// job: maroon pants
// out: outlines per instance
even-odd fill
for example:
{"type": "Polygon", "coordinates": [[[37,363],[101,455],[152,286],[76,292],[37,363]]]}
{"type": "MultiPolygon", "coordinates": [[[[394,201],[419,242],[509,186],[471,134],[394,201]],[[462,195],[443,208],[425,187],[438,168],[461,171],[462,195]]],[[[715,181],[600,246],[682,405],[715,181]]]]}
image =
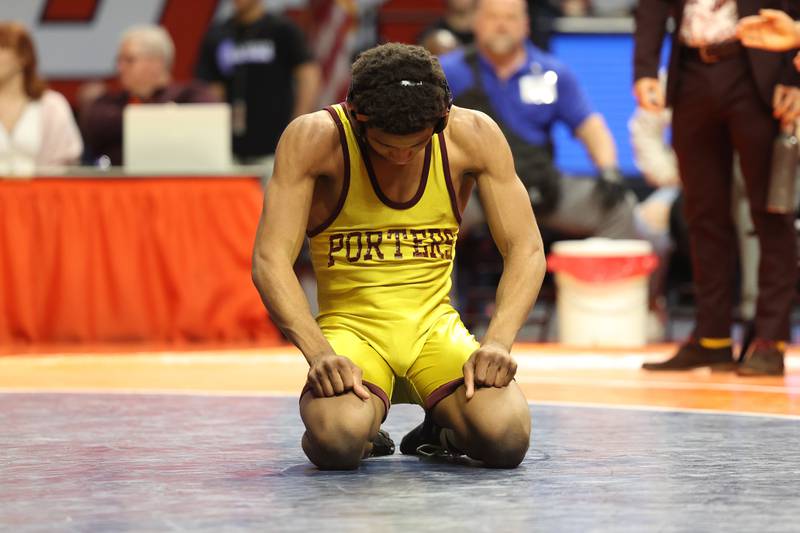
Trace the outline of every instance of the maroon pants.
{"type": "Polygon", "coordinates": [[[766,205],[772,146],[779,127],[769,108],[759,96],[745,57],[741,55],[712,64],[706,64],[690,56],[681,60],[679,84],[673,104],[673,143],[678,159],[685,197],[685,213],[689,229],[697,308],[695,335],[699,337],[730,337],[731,320],[735,291],[737,244],[731,213],[731,193],[734,151],[738,155],[745,182],[755,229],[760,242],[759,291],[756,315],[756,336],[772,340],[789,340],[789,317],[795,297],[797,268],[794,216],[767,213],[766,205]]]}

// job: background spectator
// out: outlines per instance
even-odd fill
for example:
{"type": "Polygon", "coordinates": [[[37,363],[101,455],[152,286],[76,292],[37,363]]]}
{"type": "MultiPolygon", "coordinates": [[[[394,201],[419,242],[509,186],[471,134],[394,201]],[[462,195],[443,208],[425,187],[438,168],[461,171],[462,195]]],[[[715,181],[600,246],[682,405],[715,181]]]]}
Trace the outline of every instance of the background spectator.
{"type": "Polygon", "coordinates": [[[562,7],[562,2],[559,0],[527,0],[530,32],[529,38],[539,49],[550,50],[550,38],[552,34],[556,18],[563,16],[562,7]]]}
{"type": "Polygon", "coordinates": [[[296,25],[284,17],[267,13],[261,0],[233,0],[235,12],[231,18],[212,28],[205,37],[195,71],[197,78],[213,83],[221,96],[233,106],[233,151],[242,163],[257,163],[274,153],[279,137],[292,118],[316,109],[320,82],[320,70],[307,45],[304,35],[296,25]]]}
{"type": "Polygon", "coordinates": [[[186,103],[213,102],[217,100],[207,87],[199,83],[181,84],[172,81],[171,70],[174,58],[174,43],[164,28],[156,26],[136,26],[126,31],[122,36],[117,58],[117,70],[122,91],[106,92],[104,87],[97,84],[84,88],[84,97],[80,113],[81,125],[87,145],[87,159],[93,162],[106,156],[114,166],[122,164],[123,128],[123,110],[128,104],[143,103],[186,103]],[[98,97],[91,93],[99,93],[98,97]]]}
{"type": "Polygon", "coordinates": [[[563,233],[586,236],[593,235],[620,238],[637,237],[633,215],[633,201],[627,198],[617,167],[615,144],[601,115],[593,111],[584,93],[569,68],[528,41],[528,21],[525,3],[520,0],[481,0],[475,19],[476,47],[465,51],[458,51],[442,58],[442,66],[450,84],[456,104],[486,112],[499,124],[510,144],[518,173],[528,189],[540,224],[563,233]],[[586,147],[602,179],[564,179],[554,166],[551,130],[556,122],[564,122],[586,147]]]}
{"type": "Polygon", "coordinates": [[[417,41],[424,46],[425,41],[438,31],[444,30],[452,34],[460,45],[465,45],[470,44],[474,41],[473,26],[473,19],[477,2],[479,0],[447,0],[446,5],[446,11],[443,16],[436,21],[423,31],[417,41]]]}
{"type": "Polygon", "coordinates": [[[462,45],[452,33],[445,29],[437,29],[426,33],[420,44],[435,56],[440,56],[458,49],[462,45]]]}
{"type": "Polygon", "coordinates": [[[785,342],[789,339],[789,317],[795,297],[797,272],[794,216],[767,212],[766,197],[770,174],[772,145],[780,127],[776,116],[788,124],[797,119],[798,80],[789,55],[745,50],[735,38],[738,17],[755,13],[762,3],[754,0],[723,0],[715,2],[641,0],[636,16],[634,91],[641,107],[658,112],[667,104],[672,106],[673,145],[677,155],[685,200],[685,211],[689,229],[697,310],[694,336],[668,361],[644,365],[651,370],[675,370],[706,366],[728,368],[734,365],[731,335],[731,311],[733,306],[736,259],[736,239],[731,215],[734,151],[738,153],[750,203],[752,217],[761,248],[759,291],[755,322],[756,340],[745,351],[738,372],[745,375],[783,374],[785,342]],[[666,97],[656,76],[668,17],[676,16],[676,31],[673,37],[666,97]]]}
{"type": "Polygon", "coordinates": [[[11,22],[0,22],[0,174],[30,174],[38,167],[69,164],[77,161],[82,151],[81,137],[68,103],[60,93],[47,89],[37,70],[37,58],[33,42],[26,28],[20,24],[11,22]]]}
{"type": "MultiPolygon", "coordinates": [[[[667,141],[667,134],[671,123],[672,113],[668,108],[657,111],[648,110],[638,107],[631,119],[629,125],[635,161],[647,183],[657,190],[636,206],[636,216],[641,232],[651,235],[650,242],[657,242],[664,251],[660,256],[671,259],[664,262],[663,274],[667,274],[667,264],[686,265],[690,275],[690,250],[688,230],[683,210],[684,199],[681,193],[677,160],[674,151],[667,141]],[[678,257],[670,257],[674,252],[678,257]]],[[[748,324],[746,335],[750,333],[754,316],[758,289],[758,242],[753,227],[743,178],[737,161],[735,166],[732,196],[732,216],[736,226],[738,242],[740,273],[739,317],[748,324]]]]}
{"type": "MultiPolygon", "coordinates": [[[[483,111],[495,120],[509,142],[518,174],[527,189],[539,223],[546,236],[588,237],[593,236],[624,239],[648,238],[651,234],[641,234],[636,227],[635,198],[622,183],[623,178],[618,169],[616,146],[602,116],[594,111],[572,71],[555,57],[539,49],[528,40],[529,26],[526,5],[522,0],[481,0],[475,15],[475,46],[444,56],[441,63],[450,84],[456,105],[483,111]],[[583,145],[594,163],[598,177],[564,178],[555,165],[551,133],[557,123],[564,123],[583,145]]],[[[494,283],[493,279],[478,273],[482,271],[499,272],[500,257],[490,253],[495,259],[495,266],[464,253],[457,256],[459,292],[463,307],[481,307],[470,295],[478,294],[473,285],[494,283]]],[[[476,198],[472,199],[463,216],[462,229],[467,235],[463,242],[474,240],[468,247],[481,250],[489,236],[476,198]]],[[[661,336],[660,318],[653,313],[650,337],[661,336]]],[[[657,309],[657,277],[653,276],[651,307],[657,309]]]]}

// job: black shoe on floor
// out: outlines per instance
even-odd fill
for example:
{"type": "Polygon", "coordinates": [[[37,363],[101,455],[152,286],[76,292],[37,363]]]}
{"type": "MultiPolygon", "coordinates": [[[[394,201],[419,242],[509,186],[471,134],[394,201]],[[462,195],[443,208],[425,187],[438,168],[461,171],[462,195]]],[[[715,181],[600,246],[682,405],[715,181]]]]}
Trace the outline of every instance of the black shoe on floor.
{"type": "Polygon", "coordinates": [[[439,444],[439,435],[440,429],[432,423],[431,417],[426,414],[424,421],[404,436],[401,441],[400,448],[401,453],[405,455],[419,455],[418,448],[426,444],[439,444]]]}
{"type": "Polygon", "coordinates": [[[784,351],[779,348],[777,343],[760,339],[755,339],[745,353],[737,370],[737,374],[741,376],[780,376],[784,375],[784,351]]]}
{"type": "Polygon", "coordinates": [[[658,363],[643,363],[642,369],[653,371],[673,371],[686,370],[704,367],[709,367],[713,370],[733,370],[735,366],[731,347],[719,348],[714,349],[702,347],[697,341],[689,341],[681,346],[675,355],[671,358],[665,361],[658,363]]]}
{"type": "Polygon", "coordinates": [[[456,449],[448,440],[445,435],[445,430],[434,424],[431,416],[427,412],[424,421],[405,435],[401,441],[400,448],[401,453],[405,455],[415,455],[427,457],[456,457],[464,454],[456,449]]]}
{"type": "Polygon", "coordinates": [[[376,437],[372,442],[373,445],[369,457],[378,457],[392,455],[395,451],[395,444],[387,431],[380,429],[376,437]]]}
{"type": "Polygon", "coordinates": [[[742,341],[739,352],[738,357],[736,360],[737,364],[742,362],[744,360],[744,356],[747,352],[749,350],[750,346],[756,338],[756,334],[754,321],[746,321],[743,328],[744,329],[742,341]]]}

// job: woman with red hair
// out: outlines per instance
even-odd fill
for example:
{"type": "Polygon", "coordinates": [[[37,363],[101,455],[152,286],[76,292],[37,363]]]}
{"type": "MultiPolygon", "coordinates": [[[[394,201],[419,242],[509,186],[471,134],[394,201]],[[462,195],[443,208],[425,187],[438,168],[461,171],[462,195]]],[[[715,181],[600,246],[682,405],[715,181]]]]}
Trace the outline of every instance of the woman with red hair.
{"type": "Polygon", "coordinates": [[[37,73],[37,57],[32,39],[24,26],[14,22],[0,21],[0,175],[19,174],[29,174],[44,167],[76,163],[83,149],[81,137],[69,105],[64,97],[59,93],[48,89],[37,73]]]}

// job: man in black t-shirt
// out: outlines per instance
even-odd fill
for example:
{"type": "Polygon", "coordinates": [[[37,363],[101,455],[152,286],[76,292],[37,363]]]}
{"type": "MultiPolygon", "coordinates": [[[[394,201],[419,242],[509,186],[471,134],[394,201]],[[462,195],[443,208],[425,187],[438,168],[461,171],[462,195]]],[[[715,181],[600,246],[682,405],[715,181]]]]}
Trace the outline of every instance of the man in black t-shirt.
{"type": "Polygon", "coordinates": [[[241,163],[257,162],[274,153],[279,137],[288,123],[295,117],[314,110],[319,89],[320,71],[300,29],[285,17],[266,13],[261,0],[233,0],[235,12],[233,17],[211,28],[204,39],[195,73],[197,78],[212,83],[232,108],[233,151],[241,163]]]}

